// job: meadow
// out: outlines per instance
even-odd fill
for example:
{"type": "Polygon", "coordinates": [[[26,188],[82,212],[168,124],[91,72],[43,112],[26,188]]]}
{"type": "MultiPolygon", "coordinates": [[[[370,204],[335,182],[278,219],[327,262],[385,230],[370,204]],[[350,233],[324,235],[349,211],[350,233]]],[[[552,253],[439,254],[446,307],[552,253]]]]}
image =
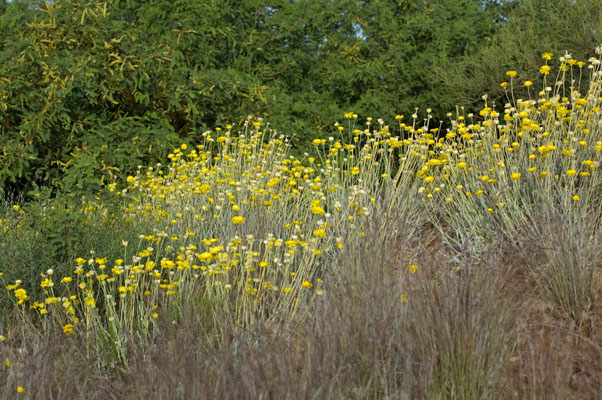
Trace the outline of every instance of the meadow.
{"type": "Polygon", "coordinates": [[[492,104],[484,94],[479,110],[455,109],[443,123],[433,118],[430,108],[387,121],[346,112],[335,125],[335,133],[313,139],[313,152],[293,156],[290,140],[260,118],[250,116],[241,124],[220,126],[204,133],[200,142],[175,148],[162,163],[140,166],[137,174],[110,181],[94,197],[50,196],[41,189],[30,202],[6,201],[0,205],[0,278],[4,289],[0,297],[0,398],[15,399],[595,399],[602,395],[602,183],[600,168],[602,145],[602,74],[599,57],[581,61],[566,55],[543,53],[536,83],[521,78],[522,71],[506,71],[507,104],[492,104]],[[514,98],[515,88],[528,88],[529,98],[514,98]]]}

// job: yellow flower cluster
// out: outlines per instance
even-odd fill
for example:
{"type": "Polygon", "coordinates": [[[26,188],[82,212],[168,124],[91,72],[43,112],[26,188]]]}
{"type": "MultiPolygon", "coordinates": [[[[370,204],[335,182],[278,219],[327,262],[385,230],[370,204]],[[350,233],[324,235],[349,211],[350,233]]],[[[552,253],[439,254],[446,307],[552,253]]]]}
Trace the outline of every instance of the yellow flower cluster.
{"type": "MultiPolygon", "coordinates": [[[[577,91],[565,77],[572,68],[576,68],[573,74],[581,73],[585,63],[574,60],[568,55],[561,57],[561,73],[552,88],[544,80],[542,89],[535,98],[519,99],[498,111],[486,103],[488,97],[484,96],[485,104],[478,114],[459,115],[450,120],[451,128],[437,139],[433,138],[432,149],[418,173],[423,183],[418,192],[429,200],[434,213],[445,215],[466,228],[466,222],[474,223],[478,233],[476,218],[466,218],[467,213],[477,216],[480,210],[496,214],[504,224],[518,224],[532,217],[538,206],[554,199],[557,206],[573,207],[584,200],[594,201],[599,195],[596,188],[599,177],[591,178],[599,169],[602,138],[599,127],[601,119],[602,81],[599,59],[591,58],[588,67],[592,78],[589,87],[583,92],[577,91]]],[[[539,72],[547,76],[552,68],[546,63],[552,58],[552,53],[544,53],[543,58],[546,62],[539,72]]],[[[507,75],[513,78],[519,74],[515,71],[507,71],[507,75]]],[[[512,89],[506,82],[502,86],[512,89]]],[[[526,86],[534,85],[530,80],[526,86]]]]}
{"type": "MultiPolygon", "coordinates": [[[[420,203],[427,215],[441,217],[451,226],[482,235],[480,220],[497,218],[500,224],[519,224],[543,202],[552,200],[567,207],[585,207],[599,195],[599,170],[602,147],[601,118],[602,80],[599,61],[593,58],[588,65],[592,78],[590,87],[582,94],[560,80],[552,87],[544,86],[535,98],[520,99],[497,110],[486,101],[477,114],[450,114],[449,128],[443,131],[421,122],[414,113],[412,121],[404,124],[402,114],[395,117],[395,128],[368,117],[362,126],[356,113],[345,113],[346,125],[335,123],[336,137],[314,139],[316,157],[293,158],[287,139],[265,129],[261,120],[248,119],[237,133],[232,126],[204,133],[202,142],[196,146],[183,145],[168,155],[169,163],[153,165],[137,176],[128,176],[122,192],[109,184],[109,191],[128,199],[123,223],[150,226],[134,245],[123,241],[124,257],[110,261],[106,257],[76,258],[72,275],[55,280],[51,271],[43,275],[39,286],[47,296],[32,302],[20,280],[8,286],[17,304],[37,311],[42,318],[57,317],[65,334],[77,333],[82,322],[105,333],[111,342],[134,332],[144,335],[152,333],[161,311],[198,297],[193,294],[199,291],[226,316],[249,325],[256,318],[289,317],[315,297],[327,292],[322,277],[341,251],[364,240],[367,224],[376,212],[395,217],[397,200],[420,203]]],[[[560,70],[585,67],[569,57],[562,60],[560,70]]],[[[547,80],[552,54],[545,53],[541,72],[547,80]]],[[[503,86],[511,90],[517,71],[507,71],[510,81],[503,86]]],[[[418,268],[414,263],[407,268],[410,275],[417,273],[418,268]]],[[[401,304],[409,302],[407,294],[400,295],[401,304]]],[[[523,84],[531,89],[535,84],[528,80],[523,84]]]]}

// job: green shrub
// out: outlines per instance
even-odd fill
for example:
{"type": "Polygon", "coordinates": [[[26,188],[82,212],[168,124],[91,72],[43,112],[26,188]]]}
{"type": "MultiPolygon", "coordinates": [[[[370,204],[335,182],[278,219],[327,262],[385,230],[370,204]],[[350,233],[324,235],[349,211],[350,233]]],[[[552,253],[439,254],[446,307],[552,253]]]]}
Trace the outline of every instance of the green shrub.
{"type": "Polygon", "coordinates": [[[457,94],[437,85],[428,72],[433,65],[459,62],[464,55],[476,51],[495,30],[492,19],[477,0],[445,2],[434,6],[425,1],[360,2],[347,0],[306,2],[272,1],[244,2],[224,0],[214,2],[196,1],[60,0],[48,3],[38,0],[24,0],[8,3],[0,19],[0,185],[26,195],[36,184],[56,186],[64,191],[81,190],[91,194],[114,176],[124,177],[141,165],[152,164],[181,142],[189,143],[210,127],[241,123],[248,114],[259,115],[291,137],[297,154],[308,150],[311,138],[335,130],[333,117],[351,109],[363,116],[376,115],[391,119],[398,112],[411,113],[415,106],[443,111],[456,104],[457,94]]]}

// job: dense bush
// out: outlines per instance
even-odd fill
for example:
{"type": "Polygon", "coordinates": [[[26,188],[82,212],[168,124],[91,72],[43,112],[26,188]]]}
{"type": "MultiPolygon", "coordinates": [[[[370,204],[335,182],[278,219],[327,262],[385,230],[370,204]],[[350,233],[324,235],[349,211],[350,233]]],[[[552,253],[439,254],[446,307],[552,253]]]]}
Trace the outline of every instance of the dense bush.
{"type": "Polygon", "coordinates": [[[0,187],[25,194],[38,185],[50,185],[68,191],[78,188],[91,193],[114,177],[129,174],[139,165],[158,160],[177,144],[196,139],[207,129],[241,122],[249,114],[263,117],[293,139],[295,153],[306,151],[312,138],[333,130],[334,116],[352,109],[362,116],[377,115],[386,118],[432,107],[435,122],[457,104],[473,105],[484,91],[503,104],[505,90],[491,91],[510,64],[532,69],[538,61],[531,54],[572,48],[575,57],[586,58],[600,39],[600,2],[583,1],[542,2],[538,0],[507,2],[471,0],[448,1],[435,4],[427,1],[397,1],[363,2],[347,0],[237,2],[225,0],[214,2],[195,1],[61,0],[50,3],[38,0],[18,0],[1,4],[0,17],[0,187]]]}
{"type": "Polygon", "coordinates": [[[427,72],[433,65],[453,62],[476,50],[494,31],[493,21],[477,1],[456,1],[433,5],[428,2],[360,2],[348,0],[303,2],[277,1],[241,2],[223,0],[218,2],[153,0],[148,2],[124,1],[59,0],[48,4],[39,0],[24,0],[8,3],[0,16],[0,186],[27,193],[35,185],[64,185],[63,190],[72,190],[77,186],[93,192],[106,181],[133,171],[139,165],[159,159],[177,143],[197,138],[205,129],[241,121],[248,113],[265,117],[285,133],[293,136],[299,151],[306,148],[310,138],[332,129],[333,117],[351,108],[363,115],[393,116],[397,112],[411,113],[414,106],[446,109],[455,104],[456,95],[435,84],[427,72]]]}
{"type": "MultiPolygon", "coordinates": [[[[550,52],[560,56],[568,52],[576,59],[586,60],[594,54],[596,46],[602,44],[602,2],[587,0],[558,0],[554,1],[536,0],[504,2],[498,13],[504,16],[495,35],[476,51],[468,55],[459,63],[437,67],[434,73],[441,81],[443,86],[458,94],[456,101],[470,108],[478,101],[483,93],[488,93],[491,101],[503,106],[508,100],[506,91],[499,85],[506,70],[515,68],[525,72],[519,77],[521,82],[537,79],[537,71],[542,61],[539,54],[550,52]]],[[[575,71],[574,80],[583,82],[589,79],[587,71],[575,71]]],[[[529,96],[529,88],[515,89],[515,98],[525,98],[529,96]]]]}
{"type": "Polygon", "coordinates": [[[180,140],[165,115],[170,112],[170,103],[177,102],[170,48],[162,44],[146,43],[138,38],[138,30],[123,19],[109,17],[110,7],[105,2],[58,1],[55,5],[45,4],[33,12],[28,2],[11,4],[1,19],[4,36],[2,47],[1,75],[2,143],[0,182],[14,182],[18,189],[36,184],[52,183],[64,171],[66,189],[92,185],[91,190],[98,189],[102,177],[130,170],[142,162],[165,154],[166,150],[180,140]],[[7,26],[10,19],[16,26],[7,26]]]}

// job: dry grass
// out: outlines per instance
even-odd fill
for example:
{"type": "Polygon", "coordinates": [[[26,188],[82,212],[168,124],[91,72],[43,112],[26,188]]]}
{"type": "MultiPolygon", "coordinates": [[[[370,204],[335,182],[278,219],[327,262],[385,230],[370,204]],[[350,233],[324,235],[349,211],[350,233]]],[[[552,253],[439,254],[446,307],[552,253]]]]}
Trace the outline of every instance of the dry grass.
{"type": "MultiPolygon", "coordinates": [[[[471,257],[452,253],[433,232],[429,235],[412,239],[402,224],[375,220],[367,228],[367,239],[345,253],[354,255],[333,260],[332,269],[325,279],[329,295],[321,298],[305,313],[299,314],[294,325],[260,321],[245,329],[232,325],[228,331],[212,326],[205,312],[191,305],[183,308],[177,324],[170,323],[168,315],[160,315],[160,333],[148,343],[131,343],[129,368],[100,370],[85,359],[85,346],[68,336],[57,335],[52,328],[43,336],[26,336],[22,342],[2,346],[2,358],[13,360],[2,398],[61,399],[180,399],[203,398],[238,399],[491,399],[506,398],[529,399],[597,399],[600,393],[600,363],[602,341],[599,297],[587,314],[589,324],[578,325],[558,315],[538,294],[532,281],[523,279],[525,259],[493,247],[471,257]],[[11,386],[18,382],[30,388],[26,394],[18,395],[11,386]],[[406,265],[418,259],[418,270],[410,275],[406,265]],[[408,303],[403,303],[400,293],[407,294],[408,303]]],[[[537,254],[535,248],[526,253],[537,254]]]]}

